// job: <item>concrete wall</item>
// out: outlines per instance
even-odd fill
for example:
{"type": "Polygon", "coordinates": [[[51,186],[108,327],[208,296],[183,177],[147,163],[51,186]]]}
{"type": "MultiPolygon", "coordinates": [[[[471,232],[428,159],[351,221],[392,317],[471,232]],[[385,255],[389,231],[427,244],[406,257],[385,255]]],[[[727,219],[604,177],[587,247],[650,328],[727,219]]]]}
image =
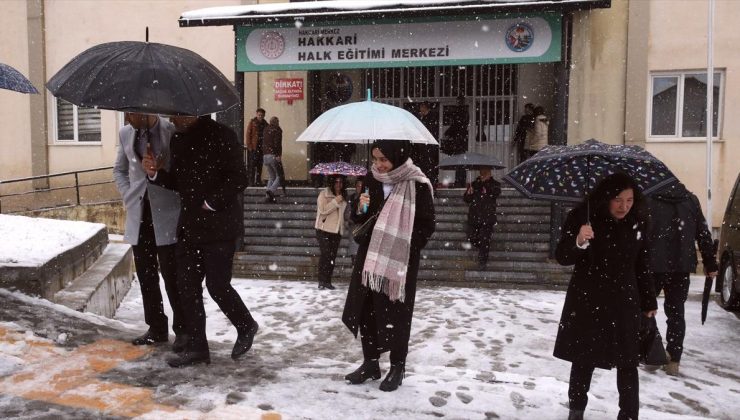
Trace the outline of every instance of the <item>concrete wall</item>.
{"type": "MultiPolygon", "coordinates": [[[[708,2],[692,0],[655,0],[648,2],[632,0],[630,4],[630,17],[636,24],[630,23],[630,31],[635,31],[635,37],[644,39],[639,45],[636,40],[630,47],[628,97],[636,97],[628,108],[631,124],[627,126],[628,137],[638,144],[642,142],[649,151],[668,164],[672,170],[700,199],[702,205],[706,207],[706,140],[657,139],[649,137],[647,123],[650,95],[650,71],[706,71],[707,59],[707,28],[708,2]]],[[[720,117],[719,140],[713,143],[713,176],[712,225],[716,227],[720,225],[729,194],[740,169],[740,125],[735,117],[740,111],[740,34],[737,30],[736,17],[740,15],[740,2],[732,0],[716,0],[714,34],[714,65],[716,70],[725,70],[724,100],[718,105],[722,113],[720,117]]]]}
{"type": "Polygon", "coordinates": [[[614,0],[610,9],[599,9],[574,13],[573,21],[572,58],[568,119],[568,144],[576,144],[592,138],[611,144],[622,144],[624,140],[624,117],[627,38],[628,9],[626,0],[614,0]]]}
{"type": "MultiPolygon", "coordinates": [[[[0,89],[0,126],[2,130],[0,137],[0,180],[12,179],[31,175],[30,108],[30,95],[0,89]]],[[[0,13],[0,39],[2,43],[0,62],[12,66],[26,76],[29,77],[27,4],[25,0],[8,0],[2,2],[2,13],[0,13]]],[[[44,87],[35,85],[40,90],[44,87]]]]}

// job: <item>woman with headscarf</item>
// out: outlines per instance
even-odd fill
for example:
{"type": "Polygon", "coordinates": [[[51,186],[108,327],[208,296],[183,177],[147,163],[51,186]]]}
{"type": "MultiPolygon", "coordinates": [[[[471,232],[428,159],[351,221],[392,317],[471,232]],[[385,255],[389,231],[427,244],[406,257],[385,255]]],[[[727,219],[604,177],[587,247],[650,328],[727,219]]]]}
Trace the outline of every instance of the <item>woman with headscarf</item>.
{"type": "Polygon", "coordinates": [[[319,194],[317,201],[317,209],[315,225],[317,239],[319,243],[320,253],[318,272],[318,288],[334,290],[331,280],[335,265],[336,256],[343,232],[344,226],[344,215],[347,204],[344,180],[344,176],[338,175],[327,176],[327,185],[319,194]]]}
{"type": "Polygon", "coordinates": [[[379,357],[382,352],[390,351],[390,370],[380,386],[382,391],[395,391],[403,380],[415,298],[417,276],[421,251],[435,230],[435,217],[431,185],[429,180],[410,158],[411,144],[406,141],[379,140],[372,144],[371,150],[373,163],[371,176],[366,177],[368,193],[361,196],[360,206],[367,205],[366,213],[352,214],[357,224],[361,224],[369,220],[373,225],[366,235],[354,239],[360,244],[353,269],[342,319],[345,324],[355,336],[360,332],[364,361],[360,367],[344,378],[351,384],[360,384],[369,379],[380,379],[379,357]]]}
{"type": "Polygon", "coordinates": [[[568,394],[570,411],[569,420],[582,420],[592,377],[595,368],[610,369],[616,366],[619,397],[619,419],[637,419],[639,408],[639,381],[637,367],[639,363],[639,332],[641,316],[654,317],[657,309],[652,274],[649,267],[646,218],[643,212],[643,198],[634,181],[625,174],[614,174],[602,180],[587,199],[568,214],[556,252],[556,259],[562,265],[576,265],[566,295],[554,351],[555,357],[572,362],[568,394]]]}

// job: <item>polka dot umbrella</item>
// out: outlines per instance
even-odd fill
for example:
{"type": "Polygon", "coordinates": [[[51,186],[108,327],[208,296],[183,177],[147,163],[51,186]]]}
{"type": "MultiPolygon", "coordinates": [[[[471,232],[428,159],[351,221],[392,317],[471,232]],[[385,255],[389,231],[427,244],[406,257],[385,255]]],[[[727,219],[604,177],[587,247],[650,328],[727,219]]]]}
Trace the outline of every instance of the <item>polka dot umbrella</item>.
{"type": "Polygon", "coordinates": [[[528,160],[524,161],[502,178],[528,198],[569,202],[581,202],[604,177],[619,172],[627,174],[634,179],[643,194],[648,195],[674,183],[678,180],[663,162],[639,146],[625,145],[610,145],[591,139],[581,144],[562,146],[548,145],[528,160]]]}

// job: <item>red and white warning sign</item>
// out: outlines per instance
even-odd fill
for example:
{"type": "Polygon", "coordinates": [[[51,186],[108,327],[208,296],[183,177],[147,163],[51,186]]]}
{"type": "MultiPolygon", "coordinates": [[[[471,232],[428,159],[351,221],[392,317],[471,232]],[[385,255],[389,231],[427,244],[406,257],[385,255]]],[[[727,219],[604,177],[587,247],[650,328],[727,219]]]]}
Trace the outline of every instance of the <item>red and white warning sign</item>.
{"type": "Polygon", "coordinates": [[[277,101],[284,100],[291,104],[295,100],[304,100],[304,80],[300,78],[277,78],[274,83],[274,99],[277,101]]]}

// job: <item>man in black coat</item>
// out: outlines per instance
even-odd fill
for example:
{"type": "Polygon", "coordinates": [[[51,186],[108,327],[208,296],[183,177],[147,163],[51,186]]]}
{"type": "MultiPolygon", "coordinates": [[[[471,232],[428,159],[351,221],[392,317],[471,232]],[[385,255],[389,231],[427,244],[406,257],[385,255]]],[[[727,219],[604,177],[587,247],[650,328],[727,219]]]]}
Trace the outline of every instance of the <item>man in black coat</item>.
{"type": "Polygon", "coordinates": [[[236,359],[250,349],[258,326],[240,297],[230,284],[235,243],[239,232],[242,213],[237,196],[247,185],[247,175],[241,148],[233,131],[207,117],[171,117],[177,131],[171,141],[172,158],[170,171],[166,171],[149,158],[143,164],[151,181],[179,192],[181,199],[181,210],[178,224],[176,256],[178,264],[178,284],[188,339],[184,352],[167,361],[170,366],[177,367],[210,362],[209,350],[206,335],[206,319],[202,296],[202,282],[205,276],[209,294],[236,328],[238,336],[232,352],[232,358],[236,359]]]}
{"type": "Polygon", "coordinates": [[[650,239],[651,245],[651,269],[654,273],[657,293],[663,290],[665,295],[664,308],[667,318],[666,348],[669,358],[669,363],[665,368],[668,375],[677,375],[682,354],[686,326],[684,316],[684,305],[687,300],[690,282],[689,275],[695,272],[698,264],[695,243],[699,246],[705,275],[715,277],[718,271],[718,266],[710,232],[697,197],[685,188],[683,184],[679,183],[651,197],[649,204],[651,223],[650,239]]]}
{"type": "Polygon", "coordinates": [[[472,245],[479,249],[478,258],[477,262],[480,269],[485,269],[489,256],[490,244],[495,225],[497,224],[497,214],[496,216],[497,199],[501,192],[501,184],[492,178],[491,168],[484,168],[480,170],[480,175],[467,189],[463,197],[464,201],[469,204],[469,209],[467,221],[468,225],[468,238],[472,245]]]}
{"type": "MultiPolygon", "coordinates": [[[[411,157],[413,161],[424,173],[430,181],[432,186],[436,188],[438,180],[439,146],[435,144],[413,144],[411,157]]],[[[438,139],[439,133],[439,118],[438,113],[433,113],[431,104],[425,100],[419,106],[419,110],[418,119],[432,135],[436,139],[438,139]]]]}

